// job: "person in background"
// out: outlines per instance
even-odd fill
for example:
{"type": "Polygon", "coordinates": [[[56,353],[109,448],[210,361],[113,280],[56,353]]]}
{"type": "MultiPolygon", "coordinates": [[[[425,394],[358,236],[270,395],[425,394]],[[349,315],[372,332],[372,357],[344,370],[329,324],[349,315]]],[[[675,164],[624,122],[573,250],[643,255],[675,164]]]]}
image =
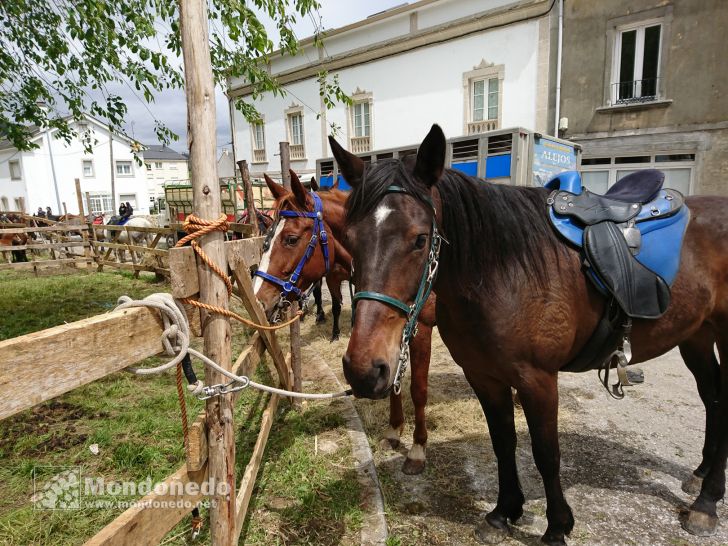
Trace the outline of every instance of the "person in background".
{"type": "Polygon", "coordinates": [[[38,207],[38,209],[36,215],[37,216],[41,218],[45,218],[46,217],[46,213],[43,211],[42,207],[38,207]]]}
{"type": "Polygon", "coordinates": [[[126,209],[126,217],[131,217],[133,214],[133,208],[130,203],[131,202],[127,202],[125,203],[126,209]]]}

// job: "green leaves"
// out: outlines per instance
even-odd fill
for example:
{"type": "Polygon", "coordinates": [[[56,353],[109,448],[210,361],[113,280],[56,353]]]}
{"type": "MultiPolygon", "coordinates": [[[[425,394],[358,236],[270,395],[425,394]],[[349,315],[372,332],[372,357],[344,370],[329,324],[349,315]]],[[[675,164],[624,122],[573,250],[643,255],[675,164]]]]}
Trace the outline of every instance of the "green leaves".
{"type": "MultiPolygon", "coordinates": [[[[93,143],[68,125],[88,112],[121,133],[127,108],[122,98],[110,91],[114,84],[128,87],[144,102],[151,103],[166,90],[183,87],[177,0],[13,0],[0,3],[0,138],[6,138],[20,150],[33,148],[29,126],[54,127],[65,141],[81,137],[89,152],[93,143]],[[48,110],[39,106],[39,102],[46,103],[48,110]]],[[[267,65],[277,46],[284,55],[298,54],[298,41],[291,27],[299,17],[307,16],[319,7],[317,0],[295,0],[292,7],[287,0],[209,0],[211,56],[216,83],[225,89],[231,79],[242,79],[252,84],[254,100],[266,92],[282,95],[284,91],[267,70],[267,65]],[[273,43],[258,15],[263,13],[274,22],[280,35],[279,45],[273,43]]],[[[319,83],[326,107],[331,108],[337,102],[347,102],[348,98],[338,85],[338,78],[321,73],[319,83]]],[[[155,132],[160,142],[167,144],[178,137],[159,120],[155,118],[155,132]]],[[[239,100],[235,106],[250,120],[260,119],[253,104],[239,100]]]]}

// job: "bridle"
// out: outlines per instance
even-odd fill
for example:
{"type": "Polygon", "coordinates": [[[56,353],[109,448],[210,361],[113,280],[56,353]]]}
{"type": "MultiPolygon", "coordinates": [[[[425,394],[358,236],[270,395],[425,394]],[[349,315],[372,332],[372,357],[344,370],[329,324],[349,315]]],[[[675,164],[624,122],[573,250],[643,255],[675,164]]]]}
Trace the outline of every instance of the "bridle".
{"type": "MultiPolygon", "coordinates": [[[[404,313],[407,320],[403,329],[400,345],[397,368],[392,388],[395,394],[401,394],[401,382],[408,366],[410,358],[409,342],[417,333],[417,319],[430,294],[437,275],[441,245],[444,239],[438,230],[436,220],[435,208],[431,200],[427,197],[427,203],[432,207],[433,211],[428,258],[423,270],[418,289],[413,304],[409,305],[401,300],[375,291],[365,291],[355,292],[352,297],[352,317],[355,316],[357,300],[375,300],[390,306],[404,313]]],[[[394,185],[387,188],[385,194],[396,193],[410,194],[403,187],[394,185]]],[[[352,260],[352,281],[354,274],[354,265],[352,260]]]]}
{"type": "Polygon", "coordinates": [[[321,199],[313,190],[308,193],[312,197],[314,204],[314,211],[306,211],[279,210],[275,222],[270,228],[263,246],[263,252],[269,251],[273,236],[282,217],[283,218],[309,218],[313,219],[312,235],[305,252],[294,271],[287,280],[277,277],[259,269],[255,271],[254,275],[278,286],[282,289],[273,323],[281,315],[281,311],[290,305],[289,295],[293,294],[296,298],[304,303],[314,288],[315,283],[305,292],[296,286],[300,278],[301,272],[313,255],[317,245],[321,245],[327,275],[329,271],[329,258],[328,237],[323,219],[323,205],[321,199]]]}

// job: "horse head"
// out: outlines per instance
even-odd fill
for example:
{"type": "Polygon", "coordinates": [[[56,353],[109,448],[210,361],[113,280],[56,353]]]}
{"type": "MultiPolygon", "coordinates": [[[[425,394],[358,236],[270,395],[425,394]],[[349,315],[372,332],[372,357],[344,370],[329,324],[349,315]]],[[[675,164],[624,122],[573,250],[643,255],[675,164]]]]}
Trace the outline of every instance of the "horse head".
{"type": "Polygon", "coordinates": [[[323,215],[323,206],[319,197],[314,193],[306,190],[295,172],[291,171],[291,193],[265,174],[265,182],[276,200],[276,220],[268,230],[259,267],[255,273],[254,293],[263,306],[269,319],[273,319],[291,300],[298,299],[317,281],[323,277],[334,264],[334,245],[328,243],[328,236],[332,232],[323,215]]]}
{"type": "Polygon", "coordinates": [[[329,137],[332,150],[343,176],[353,189],[347,203],[347,227],[345,236],[353,259],[353,279],[357,292],[354,297],[354,323],[349,343],[343,359],[344,374],[356,395],[371,398],[383,398],[394,387],[396,392],[407,360],[407,343],[414,332],[418,310],[429,295],[436,269],[440,238],[437,229],[431,191],[444,169],[446,142],[441,129],[435,125],[420,146],[417,156],[379,161],[367,167],[361,159],[343,149],[333,137],[329,137]]]}

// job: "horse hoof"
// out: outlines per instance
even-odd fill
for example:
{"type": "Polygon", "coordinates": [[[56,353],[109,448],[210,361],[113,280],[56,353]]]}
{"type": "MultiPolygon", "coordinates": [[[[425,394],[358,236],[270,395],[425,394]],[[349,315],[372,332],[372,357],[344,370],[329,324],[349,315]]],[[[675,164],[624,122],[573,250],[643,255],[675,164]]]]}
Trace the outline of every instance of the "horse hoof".
{"type": "Polygon", "coordinates": [[[330,342],[332,342],[332,343],[339,340],[340,338],[339,334],[334,334],[336,335],[332,335],[330,342]]]}
{"type": "Polygon", "coordinates": [[[506,523],[500,523],[496,526],[492,524],[486,519],[486,521],[476,527],[474,533],[477,541],[483,544],[497,544],[508,538],[510,531],[506,523]]]}
{"type": "Polygon", "coordinates": [[[385,437],[380,440],[379,445],[380,449],[385,450],[397,450],[400,445],[400,441],[399,438],[389,438],[385,437]]]}
{"type": "Polygon", "coordinates": [[[402,472],[407,475],[414,475],[421,474],[424,470],[426,466],[426,461],[424,460],[412,459],[408,457],[404,461],[402,468],[402,472]]]}
{"type": "Polygon", "coordinates": [[[690,495],[695,496],[699,495],[702,485],[703,479],[699,477],[692,473],[681,485],[682,491],[690,495]]]}
{"type": "Polygon", "coordinates": [[[549,546],[566,546],[566,542],[563,536],[559,537],[546,534],[542,536],[541,541],[549,546]]]}
{"type": "Polygon", "coordinates": [[[713,516],[705,513],[692,510],[690,510],[681,517],[681,524],[683,528],[692,535],[704,537],[715,535],[718,521],[717,516],[713,516]]]}
{"type": "Polygon", "coordinates": [[[320,313],[316,315],[316,324],[326,323],[324,322],[326,321],[325,314],[321,313],[320,313]]]}

